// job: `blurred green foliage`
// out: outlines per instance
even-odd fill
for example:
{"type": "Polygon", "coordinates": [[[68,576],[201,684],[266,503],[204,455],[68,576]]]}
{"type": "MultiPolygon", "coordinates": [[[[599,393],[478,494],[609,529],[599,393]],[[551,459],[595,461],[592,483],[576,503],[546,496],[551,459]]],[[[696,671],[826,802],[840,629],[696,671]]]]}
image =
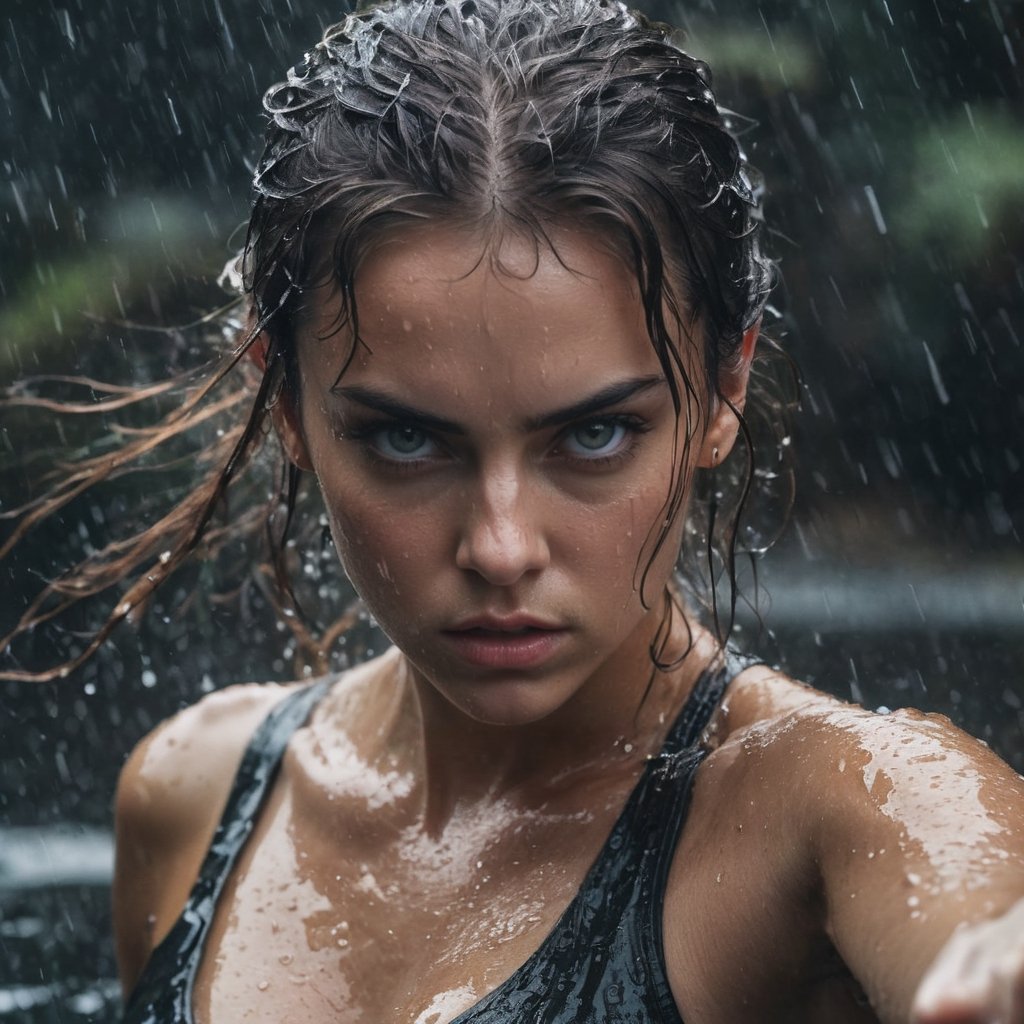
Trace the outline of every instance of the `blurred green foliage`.
{"type": "Polygon", "coordinates": [[[916,184],[894,222],[902,241],[911,246],[936,239],[949,245],[951,257],[964,263],[977,260],[987,248],[1004,245],[1004,227],[1024,224],[1024,132],[1020,123],[1001,110],[969,109],[959,118],[943,123],[924,125],[914,140],[912,179],[916,184]]]}
{"type": "Polygon", "coordinates": [[[753,80],[768,92],[786,89],[803,90],[814,87],[821,77],[821,61],[807,37],[795,29],[785,28],[767,35],[763,26],[731,26],[720,31],[712,31],[691,38],[684,34],[679,40],[681,47],[706,61],[716,74],[721,72],[753,80]]]}

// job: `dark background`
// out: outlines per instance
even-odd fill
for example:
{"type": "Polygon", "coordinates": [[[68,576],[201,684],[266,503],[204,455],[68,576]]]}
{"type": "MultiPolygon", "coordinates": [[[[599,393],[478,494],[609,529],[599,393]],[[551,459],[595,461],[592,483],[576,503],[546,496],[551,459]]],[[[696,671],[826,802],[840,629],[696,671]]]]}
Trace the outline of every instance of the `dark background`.
{"type": "MultiPolygon", "coordinates": [[[[760,566],[759,623],[747,613],[738,638],[803,678],[872,707],[910,704],[949,715],[1024,769],[1024,562],[1019,535],[1024,525],[1024,197],[1023,8],[1019,3],[930,0],[707,0],[646,8],[682,27],[684,47],[710,60],[721,103],[752,119],[743,143],[769,184],[769,247],[782,266],[777,335],[799,364],[806,382],[791,447],[797,487],[788,529],[760,566]]],[[[153,332],[118,326],[124,322],[185,324],[223,301],[214,280],[239,240],[260,130],[259,97],[344,10],[306,0],[68,0],[64,3],[2,0],[0,7],[0,384],[38,373],[79,373],[122,382],[149,379],[201,359],[194,332],[153,332]]],[[[221,566],[198,566],[164,596],[140,631],[124,629],[90,666],[56,685],[1,684],[0,722],[0,1021],[106,1020],[114,997],[105,910],[110,796],[124,753],[158,720],[209,689],[243,679],[288,679],[295,671],[293,644],[255,594],[242,605],[206,599],[223,583],[221,566]]],[[[7,629],[43,577],[136,522],[137,509],[183,487],[188,477],[175,470],[126,482],[70,507],[0,566],[0,628],[7,629]]],[[[95,450],[98,424],[7,409],[0,414],[0,512],[25,500],[51,452],[95,450]]],[[[45,666],[100,615],[99,606],[8,651],[3,665],[45,666]]]]}

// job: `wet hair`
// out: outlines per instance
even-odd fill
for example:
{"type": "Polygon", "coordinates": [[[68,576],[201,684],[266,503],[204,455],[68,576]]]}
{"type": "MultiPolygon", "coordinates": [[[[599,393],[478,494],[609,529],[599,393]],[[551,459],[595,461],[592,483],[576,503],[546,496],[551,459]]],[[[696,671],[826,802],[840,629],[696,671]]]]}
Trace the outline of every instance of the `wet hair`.
{"type": "MultiPolygon", "coordinates": [[[[113,584],[160,552],[155,562],[123,596],[79,663],[201,543],[224,497],[265,436],[268,412],[284,388],[298,387],[294,353],[309,292],[328,285],[340,295],[340,326],[358,340],[357,281],[362,260],[385,233],[430,220],[465,226],[486,241],[492,258],[510,231],[547,246],[552,225],[567,223],[592,230],[612,243],[637,282],[652,345],[668,381],[677,415],[687,418],[686,443],[698,433],[718,392],[719,377],[739,360],[743,333],[760,320],[773,282],[773,265],[760,248],[762,190],[734,135],[731,116],[715,103],[708,66],[676,46],[670,29],[612,0],[391,0],[347,15],[265,96],[266,144],[254,178],[254,200],[244,248],[234,269],[247,314],[230,356],[146,437],[125,446],[119,459],[138,457],[146,444],[188,430],[232,371],[253,372],[243,355],[256,341],[265,346],[265,364],[247,413],[219,443],[220,460],[178,510],[130,542],[120,542],[48,589],[22,618],[22,631],[42,619],[47,598],[65,607],[75,597],[113,584]],[[700,357],[689,361],[675,339],[680,333],[700,357]],[[703,380],[691,380],[688,364],[703,366],[703,380]]],[[[299,470],[285,468],[273,538],[275,575],[284,594],[290,592],[283,556],[299,489],[299,470]]],[[[664,515],[652,527],[647,564],[637,568],[641,596],[648,566],[664,543],[685,499],[684,453],[677,453],[675,477],[668,483],[664,515]]],[[[736,516],[722,535],[731,578],[737,538],[736,516]]],[[[750,438],[737,507],[754,478],[750,438]]],[[[716,533],[715,489],[707,530],[716,533]]],[[[51,491],[47,515],[63,502],[51,491]]]]}

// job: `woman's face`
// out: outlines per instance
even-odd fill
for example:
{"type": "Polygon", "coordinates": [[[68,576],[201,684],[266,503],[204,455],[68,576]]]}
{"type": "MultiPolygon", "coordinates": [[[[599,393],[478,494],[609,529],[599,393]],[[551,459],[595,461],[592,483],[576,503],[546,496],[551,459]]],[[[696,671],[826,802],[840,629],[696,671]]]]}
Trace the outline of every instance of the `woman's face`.
{"type": "MultiPolygon", "coordinates": [[[[683,523],[677,518],[646,579],[647,610],[641,600],[640,579],[663,519],[677,464],[689,479],[701,445],[686,445],[687,412],[677,418],[663,373],[649,341],[634,276],[593,236],[571,228],[553,232],[556,251],[512,237],[491,253],[473,234],[434,223],[397,233],[374,250],[360,269],[356,286],[360,339],[349,367],[337,378],[352,345],[349,328],[338,329],[338,301],[324,289],[313,301],[299,344],[299,407],[278,420],[295,461],[316,472],[345,569],[381,627],[406,656],[415,674],[461,711],[479,721],[512,725],[541,719],[603,679],[648,678],[648,646],[662,612],[661,598],[678,550],[683,523]]],[[[691,407],[691,431],[702,420],[691,407]]]]}

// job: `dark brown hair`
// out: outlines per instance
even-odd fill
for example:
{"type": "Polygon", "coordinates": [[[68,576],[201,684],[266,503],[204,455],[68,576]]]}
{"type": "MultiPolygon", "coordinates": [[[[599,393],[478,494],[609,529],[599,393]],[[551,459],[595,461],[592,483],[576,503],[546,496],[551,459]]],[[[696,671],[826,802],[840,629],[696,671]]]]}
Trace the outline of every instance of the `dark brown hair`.
{"type": "MultiPolygon", "coordinates": [[[[709,408],[721,372],[738,359],[743,332],[761,319],[774,270],[760,249],[761,191],[724,113],[715,102],[708,67],[676,46],[670,29],[610,0],[394,0],[358,11],[330,29],[286,79],[266,92],[267,140],[254,180],[255,195],[245,246],[236,267],[244,312],[232,352],[155,426],[132,436],[117,453],[79,464],[26,509],[7,550],[31,527],[93,484],[121,472],[171,437],[198,426],[216,404],[233,412],[234,425],[205,450],[209,471],[183,503],[139,535],[112,544],[46,587],[2,645],[75,602],[139,572],[91,643],[60,670],[78,665],[201,544],[216,543],[210,523],[267,432],[267,413],[283,387],[294,387],[295,340],[306,292],[329,283],[341,294],[342,319],[358,339],[355,287],[361,259],[383,231],[425,219],[453,221],[479,229],[485,238],[513,230],[548,245],[546,229],[557,220],[584,224],[615,240],[639,286],[651,341],[672,390],[677,415],[709,408]],[[700,346],[704,380],[691,381],[670,327],[683,328],[690,343],[700,346]],[[257,338],[267,347],[262,374],[243,356],[257,338]]],[[[299,489],[298,470],[285,466],[271,530],[275,574],[286,606],[291,603],[283,552],[299,489]]],[[[651,558],[661,548],[684,499],[684,481],[679,474],[668,486],[664,517],[651,531],[651,558]]],[[[737,539],[735,515],[724,532],[713,510],[706,528],[720,538],[731,579],[737,539]]],[[[754,474],[749,436],[736,504],[741,505],[754,474]]],[[[717,485],[708,496],[714,510],[717,485]]]]}

